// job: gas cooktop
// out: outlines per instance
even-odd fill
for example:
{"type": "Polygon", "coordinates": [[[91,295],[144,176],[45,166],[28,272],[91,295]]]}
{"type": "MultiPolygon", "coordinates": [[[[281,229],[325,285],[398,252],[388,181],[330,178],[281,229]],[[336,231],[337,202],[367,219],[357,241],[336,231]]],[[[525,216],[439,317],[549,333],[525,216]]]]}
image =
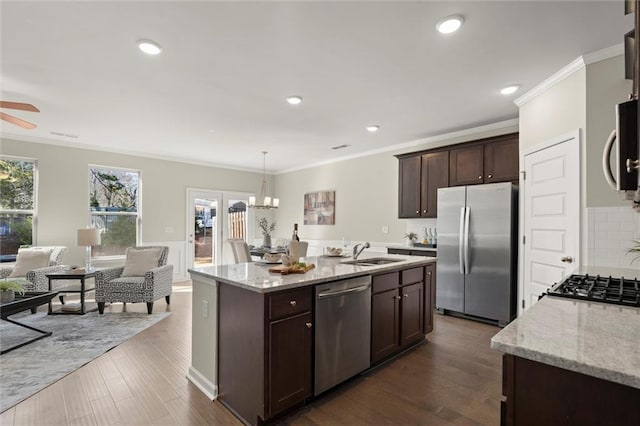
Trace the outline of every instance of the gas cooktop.
{"type": "Polygon", "coordinates": [[[615,304],[640,307],[640,282],[637,278],[633,279],[602,277],[599,275],[571,275],[563,281],[554,285],[553,287],[547,290],[547,294],[553,296],[615,304]]]}

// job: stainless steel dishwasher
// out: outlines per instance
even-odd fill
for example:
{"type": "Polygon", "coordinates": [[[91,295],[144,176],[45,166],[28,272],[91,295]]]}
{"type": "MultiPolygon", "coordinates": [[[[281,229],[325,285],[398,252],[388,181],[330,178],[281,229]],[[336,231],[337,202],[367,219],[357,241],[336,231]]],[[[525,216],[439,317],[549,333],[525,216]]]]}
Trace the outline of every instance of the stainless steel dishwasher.
{"type": "Polygon", "coordinates": [[[315,286],[315,381],[314,394],[315,396],[370,367],[371,313],[371,276],[363,276],[315,286]]]}

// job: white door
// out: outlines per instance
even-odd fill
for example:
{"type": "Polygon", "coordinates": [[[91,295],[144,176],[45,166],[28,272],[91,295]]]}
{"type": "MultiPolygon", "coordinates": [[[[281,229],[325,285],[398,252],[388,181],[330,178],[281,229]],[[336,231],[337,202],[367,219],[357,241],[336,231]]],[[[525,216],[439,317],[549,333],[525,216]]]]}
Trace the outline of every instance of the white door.
{"type": "Polygon", "coordinates": [[[580,239],[580,161],[579,132],[560,138],[547,144],[543,147],[532,150],[523,156],[524,174],[521,184],[523,250],[523,290],[519,311],[527,309],[537,301],[539,296],[555,283],[559,282],[579,265],[580,239]]]}
{"type": "Polygon", "coordinates": [[[239,238],[250,241],[248,222],[251,213],[247,211],[248,199],[250,194],[196,189],[187,189],[187,239],[186,262],[187,268],[233,263],[233,257],[230,247],[224,242],[229,238],[239,238]]]}

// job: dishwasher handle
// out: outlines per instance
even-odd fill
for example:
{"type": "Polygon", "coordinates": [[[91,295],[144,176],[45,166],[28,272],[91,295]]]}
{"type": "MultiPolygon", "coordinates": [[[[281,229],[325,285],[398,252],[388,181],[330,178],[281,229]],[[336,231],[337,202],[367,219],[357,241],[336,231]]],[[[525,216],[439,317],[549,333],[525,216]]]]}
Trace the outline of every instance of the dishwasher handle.
{"type": "Polygon", "coordinates": [[[345,290],[333,291],[323,292],[317,294],[317,298],[320,299],[332,297],[336,297],[348,294],[356,293],[361,292],[367,290],[371,285],[369,284],[351,288],[345,290]]]}

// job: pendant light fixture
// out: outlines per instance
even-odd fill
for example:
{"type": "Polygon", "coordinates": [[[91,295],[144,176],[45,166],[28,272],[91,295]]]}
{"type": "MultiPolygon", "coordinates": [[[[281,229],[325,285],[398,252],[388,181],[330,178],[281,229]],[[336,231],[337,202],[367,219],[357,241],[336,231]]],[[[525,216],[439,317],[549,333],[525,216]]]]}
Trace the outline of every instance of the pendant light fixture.
{"type": "Polygon", "coordinates": [[[264,209],[274,209],[279,207],[279,199],[267,196],[266,167],[266,157],[267,151],[262,151],[263,157],[263,177],[261,189],[260,193],[260,197],[258,200],[259,204],[256,204],[256,196],[249,196],[249,208],[264,209]]]}

